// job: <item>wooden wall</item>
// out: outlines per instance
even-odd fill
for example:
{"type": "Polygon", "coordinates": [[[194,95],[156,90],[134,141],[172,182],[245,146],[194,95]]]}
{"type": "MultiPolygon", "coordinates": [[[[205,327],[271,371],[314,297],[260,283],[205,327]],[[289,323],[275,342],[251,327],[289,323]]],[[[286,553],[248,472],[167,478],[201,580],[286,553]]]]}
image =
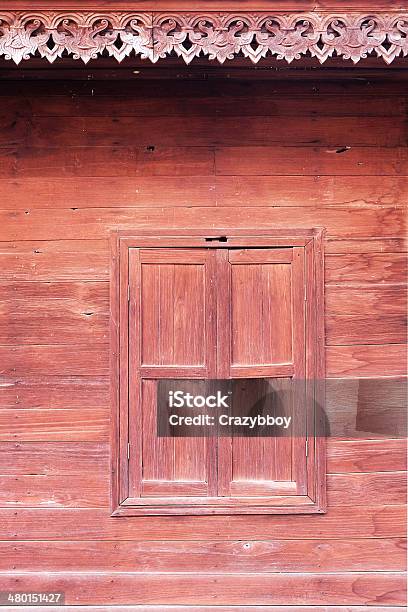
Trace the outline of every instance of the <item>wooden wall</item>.
{"type": "MultiPolygon", "coordinates": [[[[111,518],[109,514],[109,405],[108,401],[109,231],[116,228],[212,226],[326,227],[326,322],[327,366],[329,378],[397,377],[405,373],[404,327],[405,303],[404,207],[408,198],[407,108],[406,83],[306,81],[225,82],[2,82],[0,92],[0,274],[2,285],[0,308],[0,590],[66,591],[68,604],[100,610],[148,609],[165,610],[167,605],[188,605],[187,610],[277,610],[352,610],[404,609],[405,451],[402,439],[330,440],[328,452],[329,511],[325,516],[267,516],[111,518]]],[[[346,402],[339,391],[330,404],[346,402]]]]}

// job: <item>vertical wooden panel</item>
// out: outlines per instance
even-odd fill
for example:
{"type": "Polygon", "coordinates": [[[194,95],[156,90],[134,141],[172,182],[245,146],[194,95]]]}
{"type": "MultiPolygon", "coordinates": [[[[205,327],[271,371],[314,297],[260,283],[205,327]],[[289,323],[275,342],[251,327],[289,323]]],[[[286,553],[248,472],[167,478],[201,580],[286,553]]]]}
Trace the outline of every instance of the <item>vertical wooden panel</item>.
{"type": "Polygon", "coordinates": [[[291,275],[290,266],[285,264],[250,264],[231,265],[232,275],[232,364],[266,364],[292,362],[291,326],[291,275]]]}
{"type": "MultiPolygon", "coordinates": [[[[158,435],[158,410],[165,409],[160,403],[167,398],[157,392],[159,381],[164,378],[205,378],[214,376],[215,314],[213,271],[211,264],[214,255],[210,250],[154,249],[135,249],[131,250],[131,262],[141,261],[140,268],[132,262],[129,281],[131,303],[136,305],[131,309],[129,325],[131,330],[141,329],[141,338],[136,332],[130,335],[131,375],[133,387],[141,390],[137,393],[131,389],[130,451],[131,497],[148,498],[163,498],[171,499],[212,494],[215,488],[214,481],[216,470],[214,459],[215,441],[201,437],[188,436],[188,429],[184,428],[183,437],[174,437],[169,430],[168,435],[158,435]]],[[[169,390],[176,390],[170,383],[169,390]]]]}
{"type": "Polygon", "coordinates": [[[224,495],[268,495],[273,490],[291,492],[288,483],[297,483],[291,491],[306,494],[305,451],[305,417],[302,413],[304,406],[304,398],[297,397],[300,414],[293,415],[293,392],[295,387],[304,393],[305,363],[305,339],[304,298],[305,286],[303,248],[280,250],[269,249],[229,251],[230,268],[225,270],[223,283],[227,285],[227,278],[231,278],[230,299],[230,316],[228,307],[223,308],[223,324],[230,330],[231,338],[226,341],[233,347],[230,371],[232,377],[243,376],[241,368],[238,375],[237,367],[244,368],[247,377],[267,377],[252,387],[250,381],[239,386],[238,408],[252,406],[258,412],[262,404],[266,413],[271,413],[271,405],[265,397],[273,396],[276,416],[291,416],[296,424],[296,444],[290,436],[275,437],[271,436],[251,437],[240,436],[219,440],[221,461],[219,467],[222,479],[220,485],[224,495]],[[296,379],[296,385],[289,386],[287,381],[268,377],[268,366],[290,363],[296,379]],[[280,406],[281,398],[289,391],[288,405],[280,406]]]}
{"type": "Polygon", "coordinates": [[[203,265],[166,264],[154,264],[142,263],[142,270],[142,363],[146,365],[204,365],[205,339],[205,308],[204,269],[203,265]]]}

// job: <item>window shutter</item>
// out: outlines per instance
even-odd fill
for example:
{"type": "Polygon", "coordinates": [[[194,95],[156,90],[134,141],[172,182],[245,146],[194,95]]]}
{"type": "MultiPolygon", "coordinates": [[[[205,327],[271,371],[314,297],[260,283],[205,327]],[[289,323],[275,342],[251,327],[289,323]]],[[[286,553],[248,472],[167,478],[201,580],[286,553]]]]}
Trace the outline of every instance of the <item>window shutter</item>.
{"type": "Polygon", "coordinates": [[[114,515],[321,512],[325,510],[325,450],[322,405],[324,387],[317,383],[324,378],[322,318],[323,300],[323,261],[321,253],[321,231],[297,230],[291,238],[277,232],[275,237],[264,234],[211,237],[165,235],[117,238],[117,281],[113,288],[112,323],[119,388],[114,424],[113,485],[114,515]],[[289,432],[276,427],[271,435],[241,433],[236,427],[232,436],[217,423],[216,436],[188,435],[188,425],[183,431],[187,437],[158,436],[158,393],[171,388],[178,378],[204,396],[209,390],[208,380],[226,391],[216,379],[227,379],[232,395],[232,414],[269,415],[292,420],[289,432]]]}
{"type": "Polygon", "coordinates": [[[228,295],[219,306],[219,326],[225,330],[218,348],[220,370],[225,377],[236,379],[255,379],[252,385],[250,381],[236,386],[243,403],[256,404],[258,398],[268,397],[278,416],[290,416],[297,436],[219,438],[218,495],[246,497],[294,496],[306,494],[306,421],[304,409],[305,402],[305,269],[303,248],[282,249],[246,249],[225,251],[222,258],[223,284],[228,286],[228,295]]]}
{"type": "Polygon", "coordinates": [[[130,382],[130,407],[129,430],[131,457],[129,468],[130,497],[144,499],[155,498],[155,503],[168,503],[168,499],[216,495],[216,451],[214,439],[199,437],[157,437],[157,388],[159,380],[180,378],[195,379],[210,379],[215,377],[215,336],[216,332],[214,270],[215,253],[204,249],[131,249],[129,263],[130,298],[129,335],[130,382]]]}

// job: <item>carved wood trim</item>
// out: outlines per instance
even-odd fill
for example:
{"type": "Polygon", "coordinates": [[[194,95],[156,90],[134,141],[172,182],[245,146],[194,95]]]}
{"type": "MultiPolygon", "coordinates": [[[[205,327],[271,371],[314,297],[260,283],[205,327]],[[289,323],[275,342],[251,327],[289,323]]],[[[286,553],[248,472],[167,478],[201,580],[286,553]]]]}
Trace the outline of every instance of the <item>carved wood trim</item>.
{"type": "Polygon", "coordinates": [[[33,11],[29,12],[0,12],[0,56],[18,63],[36,55],[46,58],[50,62],[66,54],[86,62],[103,54],[112,56],[119,61],[132,54],[154,62],[171,54],[176,54],[189,64],[195,57],[204,56],[221,63],[240,54],[251,59],[255,63],[266,56],[274,56],[289,63],[307,54],[322,62],[335,55],[357,62],[374,53],[389,64],[397,57],[408,56],[408,14],[359,13],[337,14],[300,13],[282,14],[249,12],[237,13],[166,13],[33,11]]]}

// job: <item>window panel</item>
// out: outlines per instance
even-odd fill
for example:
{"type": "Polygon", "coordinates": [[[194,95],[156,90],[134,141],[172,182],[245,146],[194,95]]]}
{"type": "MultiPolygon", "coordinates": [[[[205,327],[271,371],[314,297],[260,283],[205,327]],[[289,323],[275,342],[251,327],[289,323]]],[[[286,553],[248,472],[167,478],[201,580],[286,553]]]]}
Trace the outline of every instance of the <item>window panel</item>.
{"type": "Polygon", "coordinates": [[[118,490],[119,505],[114,514],[185,514],[257,512],[322,512],[325,500],[323,441],[319,439],[308,448],[307,441],[313,440],[316,403],[313,392],[321,348],[317,334],[318,314],[322,301],[320,242],[313,231],[306,240],[300,233],[294,239],[278,238],[276,248],[272,237],[235,237],[230,244],[199,246],[197,237],[162,239],[128,238],[120,250],[122,261],[118,268],[121,274],[120,291],[128,285],[128,301],[121,300],[120,371],[121,385],[118,490]],[[291,417],[291,435],[230,435],[206,436],[188,436],[188,428],[184,431],[185,437],[157,436],[157,398],[159,381],[170,387],[173,379],[192,380],[195,391],[203,385],[203,395],[209,380],[231,379],[233,391],[233,412],[291,417]],[[127,454],[124,458],[126,438],[127,454]]]}

